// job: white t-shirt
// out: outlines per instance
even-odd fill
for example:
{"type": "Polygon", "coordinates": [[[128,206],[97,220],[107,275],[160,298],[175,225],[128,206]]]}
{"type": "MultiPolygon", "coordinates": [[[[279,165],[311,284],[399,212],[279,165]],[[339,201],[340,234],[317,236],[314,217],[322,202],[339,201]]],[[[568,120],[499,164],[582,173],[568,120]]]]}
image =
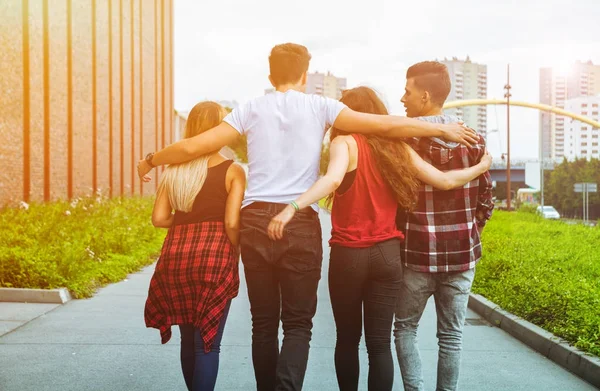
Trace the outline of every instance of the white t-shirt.
{"type": "MultiPolygon", "coordinates": [[[[242,134],[247,136],[248,146],[248,184],[242,207],[258,201],[276,203],[290,203],[312,186],[318,178],[323,137],[327,129],[332,125],[339,114],[346,106],[338,101],[316,95],[305,94],[294,90],[289,90],[284,93],[276,92],[259,97],[232,111],[224,120],[242,134]]],[[[313,208],[318,209],[316,203],[313,208]]]]}

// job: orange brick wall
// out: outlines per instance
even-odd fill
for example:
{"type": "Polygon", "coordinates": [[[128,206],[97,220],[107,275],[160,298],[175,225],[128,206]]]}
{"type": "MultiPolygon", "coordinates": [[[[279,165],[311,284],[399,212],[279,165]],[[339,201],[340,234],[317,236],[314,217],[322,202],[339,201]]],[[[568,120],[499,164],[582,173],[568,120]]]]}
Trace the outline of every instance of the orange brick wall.
{"type": "Polygon", "coordinates": [[[0,25],[0,73],[0,131],[0,200],[22,199],[23,191],[23,103],[23,57],[21,53],[22,49],[22,17],[20,1],[0,2],[0,11],[3,21],[0,25]]]}
{"type": "Polygon", "coordinates": [[[162,146],[163,134],[167,144],[172,141],[173,127],[172,0],[5,0],[0,2],[0,12],[3,22],[0,26],[0,89],[0,179],[0,206],[25,201],[43,201],[88,195],[96,188],[112,196],[153,193],[156,181],[142,185],[135,174],[135,164],[144,154],[162,146]],[[72,102],[72,118],[69,126],[69,95],[72,102]],[[71,46],[71,68],[69,73],[69,42],[71,46]],[[72,152],[69,151],[69,136],[72,136],[72,152]],[[27,54],[23,52],[24,43],[28,46],[27,54]],[[71,17],[69,41],[69,8],[71,17]],[[28,112],[30,121],[24,122],[28,112]],[[25,142],[28,129],[29,143],[25,142]],[[50,165],[45,166],[45,155],[50,165]],[[112,162],[112,183],[110,172],[112,162]]]}

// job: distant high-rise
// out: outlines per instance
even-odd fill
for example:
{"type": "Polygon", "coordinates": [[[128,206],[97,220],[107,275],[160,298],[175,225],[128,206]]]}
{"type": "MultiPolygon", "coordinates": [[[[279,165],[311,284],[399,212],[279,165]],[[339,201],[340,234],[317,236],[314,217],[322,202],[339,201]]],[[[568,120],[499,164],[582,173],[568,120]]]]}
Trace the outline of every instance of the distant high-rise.
{"type": "Polygon", "coordinates": [[[307,76],[306,93],[311,94],[315,94],[328,97],[334,99],[341,99],[342,91],[346,89],[346,78],[340,78],[336,77],[329,72],[325,74],[317,72],[313,73],[309,73],[307,76]]]}
{"type": "MultiPolygon", "coordinates": [[[[541,68],[539,86],[540,90],[540,103],[565,109],[565,102],[572,99],[600,94],[600,65],[595,65],[591,62],[582,63],[578,61],[567,72],[559,72],[552,68],[541,68]]],[[[547,112],[540,112],[540,132],[542,139],[542,152],[545,159],[560,159],[573,156],[575,146],[571,148],[571,141],[564,136],[569,127],[568,118],[547,112]]]]}
{"type": "MultiPolygon", "coordinates": [[[[465,60],[460,60],[455,57],[449,60],[445,58],[442,62],[447,66],[449,73],[452,86],[450,94],[447,99],[448,102],[456,100],[487,99],[487,66],[482,64],[473,63],[468,56],[465,60]]],[[[476,129],[485,136],[487,132],[487,110],[486,106],[470,106],[466,107],[445,110],[446,114],[455,115],[463,119],[467,125],[476,129]]]]}
{"type": "MultiPolygon", "coordinates": [[[[565,126],[564,149],[564,157],[570,160],[577,158],[585,158],[589,160],[591,158],[600,158],[600,148],[599,144],[600,130],[580,121],[566,118],[565,126]]],[[[596,121],[600,121],[600,95],[594,96],[583,96],[578,98],[570,99],[565,102],[565,110],[590,118],[596,121]]]]}

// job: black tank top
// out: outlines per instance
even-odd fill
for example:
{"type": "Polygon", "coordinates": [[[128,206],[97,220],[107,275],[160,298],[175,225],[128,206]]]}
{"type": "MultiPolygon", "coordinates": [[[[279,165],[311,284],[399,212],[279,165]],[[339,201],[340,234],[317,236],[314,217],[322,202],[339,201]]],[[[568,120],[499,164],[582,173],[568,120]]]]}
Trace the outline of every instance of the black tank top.
{"type": "Polygon", "coordinates": [[[356,177],[357,169],[355,169],[351,171],[346,173],[340,185],[336,191],[337,194],[342,194],[346,192],[352,185],[356,177]]]}
{"type": "Polygon", "coordinates": [[[226,201],[228,195],[226,187],[226,175],[229,168],[233,162],[232,160],[226,160],[218,165],[208,168],[207,176],[202,188],[196,197],[191,212],[186,212],[176,211],[173,225],[180,225],[211,221],[224,221],[226,201]]]}

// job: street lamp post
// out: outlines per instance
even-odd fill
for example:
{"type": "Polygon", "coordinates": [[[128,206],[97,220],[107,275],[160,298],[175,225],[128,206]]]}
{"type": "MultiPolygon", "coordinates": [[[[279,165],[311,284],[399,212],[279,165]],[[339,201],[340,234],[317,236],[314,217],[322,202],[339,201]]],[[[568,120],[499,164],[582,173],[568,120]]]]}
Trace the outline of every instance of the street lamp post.
{"type": "Polygon", "coordinates": [[[507,160],[507,210],[511,210],[511,181],[510,158],[510,96],[511,98],[510,89],[511,89],[510,82],[510,66],[508,63],[507,68],[507,84],[503,87],[506,91],[504,96],[507,101],[507,154],[506,152],[507,160]]]}
{"type": "Polygon", "coordinates": [[[543,126],[544,125],[540,126],[540,171],[541,169],[540,178],[541,206],[543,211],[544,205],[544,157],[543,136],[543,126]]]}

